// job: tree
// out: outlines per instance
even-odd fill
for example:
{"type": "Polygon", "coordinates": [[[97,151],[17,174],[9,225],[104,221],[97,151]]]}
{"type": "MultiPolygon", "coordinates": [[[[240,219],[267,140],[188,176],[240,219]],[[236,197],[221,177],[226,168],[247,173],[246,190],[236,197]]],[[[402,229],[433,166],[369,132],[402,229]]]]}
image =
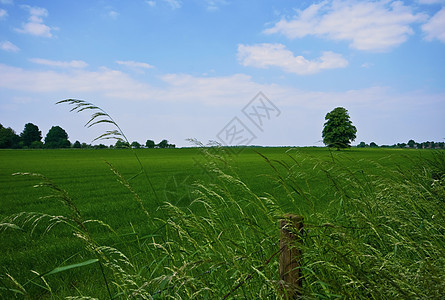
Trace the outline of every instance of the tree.
{"type": "Polygon", "coordinates": [[[164,140],[161,141],[158,145],[159,148],[167,148],[169,146],[168,141],[164,139],[164,140]]]}
{"type": "Polygon", "coordinates": [[[71,144],[68,139],[68,135],[65,130],[58,126],[53,126],[49,131],[46,136],[45,139],[45,147],[48,148],[54,149],[59,148],[68,148],[72,145],[71,144]]]}
{"type": "Polygon", "coordinates": [[[371,142],[370,145],[371,148],[377,148],[378,146],[375,142],[371,142]]]}
{"type": "Polygon", "coordinates": [[[103,144],[98,144],[100,145],[94,145],[93,148],[96,149],[104,149],[109,148],[107,146],[103,144]]]}
{"type": "Polygon", "coordinates": [[[412,139],[408,141],[408,145],[410,148],[414,148],[415,144],[416,144],[414,140],[412,140],[412,139]]]}
{"type": "Polygon", "coordinates": [[[121,140],[117,140],[114,147],[117,149],[125,148],[129,148],[130,146],[129,144],[121,140]]]}
{"type": "Polygon", "coordinates": [[[350,120],[348,112],[345,108],[341,107],[337,107],[326,115],[325,120],[323,131],[322,130],[323,143],[329,147],[334,147],[338,149],[350,147],[350,143],[355,140],[357,130],[350,120]]]}
{"type": "Polygon", "coordinates": [[[363,142],[359,142],[361,143],[356,147],[360,148],[364,148],[367,147],[366,143],[362,141],[363,142]]]}
{"type": "Polygon", "coordinates": [[[136,141],[134,141],[131,143],[131,147],[137,149],[141,148],[141,144],[136,141]]]}
{"type": "Polygon", "coordinates": [[[154,148],[156,145],[154,141],[152,140],[147,140],[145,146],[148,148],[154,148]]]}
{"type": "Polygon", "coordinates": [[[78,149],[82,148],[82,147],[81,143],[77,140],[76,140],[72,147],[78,149]]]}
{"type": "Polygon", "coordinates": [[[20,140],[19,136],[15,133],[13,129],[3,127],[1,123],[0,126],[0,148],[4,149],[7,148],[17,148],[20,140]]]}
{"type": "Polygon", "coordinates": [[[32,142],[41,142],[42,138],[42,134],[37,125],[35,125],[31,123],[27,123],[24,128],[23,132],[20,134],[21,142],[22,140],[24,146],[29,147],[34,143],[32,142]]]}

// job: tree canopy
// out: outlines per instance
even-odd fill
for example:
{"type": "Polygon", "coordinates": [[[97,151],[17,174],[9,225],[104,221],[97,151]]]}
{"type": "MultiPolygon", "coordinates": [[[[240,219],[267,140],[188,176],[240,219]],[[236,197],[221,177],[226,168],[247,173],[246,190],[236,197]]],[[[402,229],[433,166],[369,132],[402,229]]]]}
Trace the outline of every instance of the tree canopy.
{"type": "Polygon", "coordinates": [[[19,136],[15,133],[13,129],[9,128],[5,128],[1,123],[0,126],[0,149],[13,148],[14,148],[18,147],[19,141],[20,140],[19,136]]]}
{"type": "Polygon", "coordinates": [[[125,148],[129,148],[130,146],[130,145],[122,140],[117,140],[114,146],[117,149],[125,148]]]}
{"type": "Polygon", "coordinates": [[[133,141],[130,146],[133,148],[137,149],[141,148],[141,144],[139,142],[135,141],[133,141]]]}
{"type": "Polygon", "coordinates": [[[322,130],[323,143],[329,147],[334,147],[338,149],[350,147],[351,142],[355,140],[357,130],[350,120],[348,112],[345,108],[341,107],[337,107],[326,115],[325,120],[323,131],[322,130]]]}
{"type": "Polygon", "coordinates": [[[34,146],[38,144],[34,142],[41,142],[42,138],[42,134],[37,125],[35,125],[32,123],[27,123],[25,126],[23,131],[20,135],[21,141],[22,141],[24,146],[29,147],[34,144],[34,146]]]}
{"type": "Polygon", "coordinates": [[[65,130],[58,126],[53,126],[49,131],[46,136],[45,139],[45,147],[53,149],[58,148],[68,148],[72,145],[71,144],[68,139],[68,135],[65,130]]]}
{"type": "Polygon", "coordinates": [[[154,148],[156,145],[154,141],[152,140],[147,140],[145,146],[148,148],[154,148]]]}
{"type": "Polygon", "coordinates": [[[169,144],[168,145],[168,140],[165,140],[165,139],[161,141],[158,145],[159,148],[167,148],[169,144]]]}

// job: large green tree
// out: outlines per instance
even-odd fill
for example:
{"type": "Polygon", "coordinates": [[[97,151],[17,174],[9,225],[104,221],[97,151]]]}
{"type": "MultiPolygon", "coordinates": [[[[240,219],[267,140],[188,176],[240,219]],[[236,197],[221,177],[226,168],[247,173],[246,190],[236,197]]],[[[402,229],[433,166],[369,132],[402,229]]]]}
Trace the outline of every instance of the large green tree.
{"type": "Polygon", "coordinates": [[[68,148],[72,145],[71,144],[68,139],[68,135],[65,130],[58,126],[53,126],[49,131],[46,136],[45,139],[45,147],[54,149],[57,148],[68,148]]]}
{"type": "Polygon", "coordinates": [[[13,129],[3,127],[1,123],[0,126],[0,149],[11,148],[17,148],[19,143],[19,136],[15,133],[13,129]]]}
{"type": "Polygon", "coordinates": [[[348,111],[342,107],[338,107],[326,114],[324,126],[322,133],[323,140],[324,144],[330,147],[334,147],[338,149],[350,147],[350,143],[355,140],[356,136],[357,129],[352,123],[349,116],[348,111]]]}
{"type": "Polygon", "coordinates": [[[23,132],[20,135],[21,140],[23,144],[23,146],[27,147],[31,147],[32,144],[36,145],[37,143],[35,142],[41,142],[42,138],[42,134],[37,125],[35,125],[32,123],[27,123],[24,128],[23,132]]]}

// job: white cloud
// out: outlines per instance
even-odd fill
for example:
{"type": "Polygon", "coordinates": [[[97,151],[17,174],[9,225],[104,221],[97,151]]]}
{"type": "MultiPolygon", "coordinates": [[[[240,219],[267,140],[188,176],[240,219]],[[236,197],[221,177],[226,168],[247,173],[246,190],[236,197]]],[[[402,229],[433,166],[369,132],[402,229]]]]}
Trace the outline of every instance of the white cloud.
{"type": "Polygon", "coordinates": [[[347,61],[342,55],[328,51],[323,53],[321,57],[316,60],[309,60],[301,56],[296,56],[282,44],[274,44],[262,43],[264,44],[248,45],[238,45],[238,59],[243,66],[250,66],[259,68],[278,67],[287,72],[301,75],[317,73],[324,69],[343,68],[349,65],[347,61]]]}
{"type": "Polygon", "coordinates": [[[116,61],[117,64],[126,66],[127,67],[131,68],[135,68],[150,69],[155,67],[147,63],[142,62],[130,61],[122,61],[118,60],[120,61],[116,61]]]}
{"type": "MultiPolygon", "coordinates": [[[[211,106],[232,106],[241,108],[247,103],[260,91],[264,92],[286,115],[286,110],[292,108],[303,111],[321,111],[325,113],[337,106],[342,106],[360,111],[365,118],[370,110],[400,115],[400,111],[411,110],[412,113],[416,113],[426,107],[434,107],[434,111],[443,111],[444,105],[444,94],[428,95],[412,92],[405,94],[394,94],[388,88],[376,87],[338,92],[305,91],[292,87],[275,84],[263,84],[255,82],[250,76],[243,74],[235,74],[227,76],[211,77],[199,77],[186,74],[167,74],[160,77],[163,84],[159,86],[154,86],[144,82],[136,80],[124,72],[103,68],[93,71],[78,69],[71,69],[67,71],[45,71],[27,70],[0,64],[0,88],[3,92],[9,90],[17,90],[23,93],[27,92],[36,97],[40,94],[45,93],[94,95],[95,97],[128,101],[139,101],[143,103],[168,103],[201,104],[211,106]],[[425,100],[419,102],[420,98],[425,100]]],[[[388,118],[388,122],[393,122],[393,115],[388,118]]],[[[368,116],[371,122],[372,117],[368,116]]]]}
{"type": "Polygon", "coordinates": [[[418,3],[423,4],[438,4],[445,3],[445,0],[418,0],[418,3]]]}
{"type": "Polygon", "coordinates": [[[167,101],[182,102],[194,102],[203,103],[209,105],[225,105],[242,104],[247,101],[265,86],[253,82],[250,76],[243,74],[234,74],[229,76],[211,77],[198,77],[187,74],[168,74],[161,77],[164,82],[168,84],[166,89],[159,91],[158,97],[167,101]]]}
{"type": "Polygon", "coordinates": [[[176,9],[181,8],[182,4],[182,2],[178,0],[162,0],[165,2],[173,9],[176,9]]]}
{"type": "Polygon", "coordinates": [[[0,64],[0,88],[25,92],[38,93],[63,92],[68,94],[91,93],[101,95],[108,98],[126,100],[153,100],[161,102],[171,102],[202,103],[208,105],[232,105],[239,102],[244,103],[263,88],[274,85],[261,85],[253,82],[250,76],[239,74],[223,77],[197,77],[186,74],[167,74],[160,78],[163,83],[162,87],[157,87],[134,79],[124,72],[103,68],[93,71],[70,69],[66,71],[45,71],[27,70],[0,64]]]}
{"type": "Polygon", "coordinates": [[[112,18],[113,19],[117,19],[117,18],[119,15],[119,13],[113,10],[112,10],[108,12],[108,16],[112,18]]]}
{"type": "Polygon", "coordinates": [[[156,6],[156,2],[154,1],[146,1],[147,4],[151,7],[155,7],[156,6]]]}
{"type": "Polygon", "coordinates": [[[13,0],[0,0],[0,3],[3,4],[13,4],[13,0]]]}
{"type": "Polygon", "coordinates": [[[17,28],[16,31],[26,34],[30,34],[36,36],[51,38],[53,35],[51,31],[52,29],[48,26],[43,23],[43,18],[48,16],[48,11],[44,8],[36,7],[32,7],[28,5],[21,5],[21,7],[29,12],[30,16],[27,23],[22,24],[22,28],[17,28]]]}
{"type": "Polygon", "coordinates": [[[373,65],[373,63],[370,63],[366,62],[362,64],[361,67],[364,68],[371,68],[373,65]]]}
{"type": "Polygon", "coordinates": [[[144,84],[134,80],[124,73],[106,68],[101,68],[96,71],[88,71],[80,69],[70,69],[67,71],[41,71],[27,70],[20,68],[0,64],[0,88],[10,89],[37,93],[56,92],[73,93],[77,94],[81,92],[98,92],[106,96],[113,96],[118,98],[126,92],[136,91],[140,93],[147,91],[144,84]]]}
{"type": "Polygon", "coordinates": [[[6,10],[2,9],[0,9],[0,19],[5,18],[8,14],[6,10]]]}
{"type": "Polygon", "coordinates": [[[445,43],[445,8],[443,8],[433,16],[428,22],[423,25],[422,24],[422,29],[426,34],[426,40],[430,41],[436,39],[440,40],[441,42],[445,43]]]}
{"type": "Polygon", "coordinates": [[[70,68],[84,68],[88,66],[89,65],[85,62],[80,60],[64,61],[57,61],[39,58],[31,58],[30,61],[34,63],[53,67],[70,68]]]}
{"type": "Polygon", "coordinates": [[[15,45],[9,41],[2,41],[4,42],[0,42],[0,49],[1,49],[8,52],[17,52],[21,50],[15,45]]]}
{"type": "Polygon", "coordinates": [[[220,6],[229,4],[227,1],[223,0],[206,0],[207,6],[207,10],[211,11],[215,11],[219,10],[220,6]]]}
{"type": "Polygon", "coordinates": [[[411,24],[425,20],[426,15],[422,14],[414,14],[411,8],[405,5],[400,1],[385,0],[369,2],[364,2],[352,0],[348,1],[328,0],[318,4],[314,4],[303,10],[299,10],[297,15],[289,20],[283,19],[264,31],[268,34],[280,33],[291,39],[304,37],[310,35],[336,40],[349,41],[351,47],[361,50],[376,51],[386,51],[405,42],[413,32],[411,24]]]}

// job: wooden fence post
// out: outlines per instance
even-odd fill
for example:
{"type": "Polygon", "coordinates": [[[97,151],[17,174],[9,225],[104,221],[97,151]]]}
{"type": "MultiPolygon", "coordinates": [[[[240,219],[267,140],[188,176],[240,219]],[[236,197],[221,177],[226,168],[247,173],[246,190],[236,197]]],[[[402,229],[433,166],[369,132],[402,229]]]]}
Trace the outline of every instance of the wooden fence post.
{"type": "Polygon", "coordinates": [[[286,214],[280,223],[281,230],[280,245],[281,252],[280,257],[279,276],[280,274],[280,287],[285,298],[286,299],[295,299],[301,294],[302,286],[302,275],[300,267],[301,259],[301,250],[298,245],[302,242],[303,221],[305,217],[291,214],[286,214]]]}

